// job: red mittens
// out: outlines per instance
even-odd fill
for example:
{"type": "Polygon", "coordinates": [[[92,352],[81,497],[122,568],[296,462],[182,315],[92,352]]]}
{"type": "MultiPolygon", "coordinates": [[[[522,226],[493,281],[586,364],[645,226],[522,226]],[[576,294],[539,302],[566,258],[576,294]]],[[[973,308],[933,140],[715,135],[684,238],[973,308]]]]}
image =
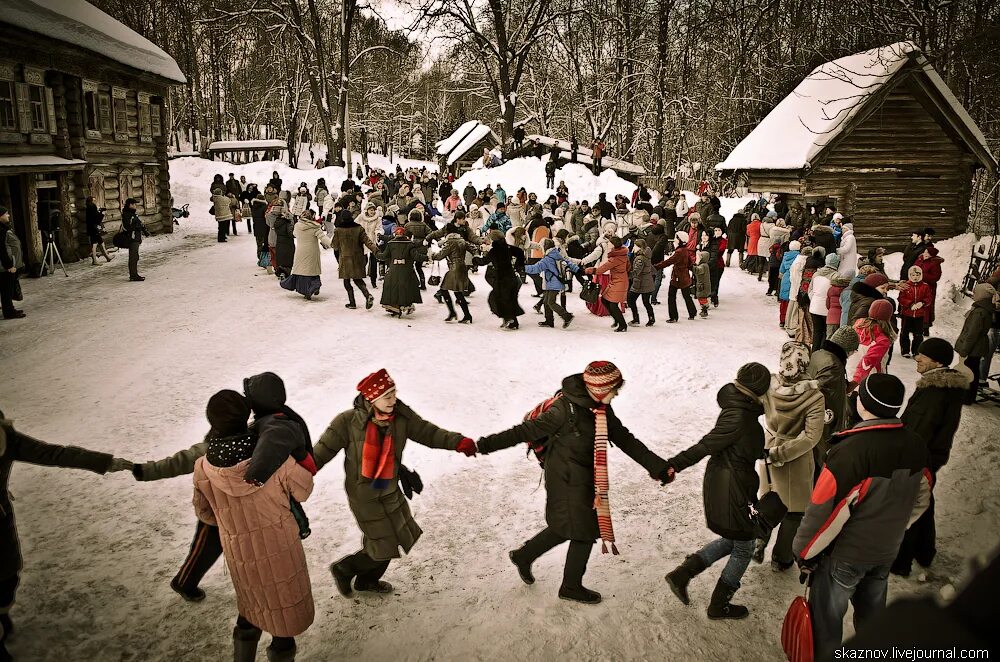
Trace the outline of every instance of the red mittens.
{"type": "Polygon", "coordinates": [[[471,438],[465,437],[457,445],[456,451],[470,457],[475,456],[477,452],[477,448],[475,443],[471,438]]]}

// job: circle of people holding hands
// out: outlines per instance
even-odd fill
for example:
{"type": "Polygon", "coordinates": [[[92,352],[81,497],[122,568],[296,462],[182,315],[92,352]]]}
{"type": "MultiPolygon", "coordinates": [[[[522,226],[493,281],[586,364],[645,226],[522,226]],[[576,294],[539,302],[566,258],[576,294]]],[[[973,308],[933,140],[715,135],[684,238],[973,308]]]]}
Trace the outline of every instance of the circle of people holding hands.
{"type": "Polygon", "coordinates": [[[816,350],[794,339],[782,346],[775,373],[760,363],[747,363],[717,393],[719,413],[715,426],[693,445],[666,460],[634,436],[611,406],[626,385],[623,373],[611,361],[595,361],[568,377],[511,428],[475,439],[425,420],[402,400],[392,377],[383,368],[360,380],[352,406],[335,416],[315,444],[302,417],[288,406],[284,382],[271,372],[245,378],[242,391],[221,390],[210,398],[205,411],[210,428],[203,441],[163,459],[139,463],[72,446],[58,446],[29,437],[0,415],[0,511],[4,518],[4,576],[0,578],[0,619],[4,642],[13,630],[10,612],[23,563],[6,484],[13,461],[94,471],[131,471],[137,481],[153,481],[192,473],[197,525],[189,553],[169,587],[193,603],[207,598],[198,583],[222,555],[235,589],[237,620],[232,632],[235,661],[252,661],[263,633],[269,633],[268,660],[294,660],[297,637],[315,621],[311,582],[302,541],[311,533],[304,505],[313,490],[314,475],[342,453],[348,504],[362,534],[360,549],[329,564],[333,583],[342,595],[391,593],[394,587],[383,578],[393,560],[411,550],[422,534],[406,501],[424,488],[418,473],[403,464],[407,441],[472,457],[526,444],[543,470],[546,497],[544,529],[508,554],[521,582],[534,585],[533,561],[563,543],[568,543],[558,598],[584,604],[599,604],[603,596],[582,583],[593,547],[600,538],[603,553],[619,554],[614,524],[614,482],[607,468],[609,447],[624,453],[663,486],[708,456],[703,485],[705,523],[714,537],[665,575],[666,585],[685,606],[690,604],[689,584],[716,562],[726,559],[706,609],[712,620],[745,619],[750,610],[732,601],[751,562],[762,563],[772,537],[771,568],[781,574],[797,563],[803,581],[812,584],[813,627],[817,657],[840,645],[847,602],[853,602],[859,631],[885,607],[889,572],[908,576],[913,562],[930,566],[936,552],[932,490],[938,471],[947,463],[969,377],[948,341],[932,337],[924,340],[915,358],[921,378],[907,404],[903,383],[893,375],[873,371],[851,392],[846,361],[859,347],[859,336],[852,326],[842,326],[816,350]]]}

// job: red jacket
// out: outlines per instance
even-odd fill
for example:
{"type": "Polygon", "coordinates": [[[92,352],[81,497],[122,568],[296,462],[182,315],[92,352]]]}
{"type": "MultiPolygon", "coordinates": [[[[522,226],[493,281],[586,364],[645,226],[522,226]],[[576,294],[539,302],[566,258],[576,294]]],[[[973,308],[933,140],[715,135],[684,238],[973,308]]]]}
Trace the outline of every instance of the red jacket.
{"type": "Polygon", "coordinates": [[[594,273],[598,274],[610,272],[610,282],[601,293],[602,298],[614,303],[624,303],[627,299],[629,283],[628,275],[630,266],[628,256],[628,250],[624,247],[618,247],[609,252],[606,260],[596,267],[587,269],[587,273],[594,273]]]}
{"type": "Polygon", "coordinates": [[[831,285],[827,291],[827,296],[826,303],[828,312],[826,321],[828,325],[834,325],[839,326],[842,318],[842,306],[840,296],[844,289],[844,286],[835,285],[831,285]]]}
{"type": "Polygon", "coordinates": [[[908,289],[900,291],[898,300],[899,304],[899,314],[906,317],[913,318],[917,318],[927,321],[933,301],[933,294],[930,286],[924,282],[914,283],[911,281],[907,281],[908,289]],[[919,309],[913,311],[912,306],[919,302],[923,304],[919,309]]]}
{"type": "Polygon", "coordinates": [[[858,364],[852,381],[860,385],[870,373],[885,373],[887,355],[892,343],[889,337],[875,324],[865,324],[867,318],[861,318],[854,323],[855,330],[858,334],[861,347],[867,346],[864,354],[858,364]]]}
{"type": "Polygon", "coordinates": [[[935,246],[930,246],[926,249],[932,256],[925,260],[922,255],[916,260],[915,265],[921,268],[923,275],[923,281],[933,289],[941,278],[943,258],[938,256],[938,250],[935,246]]]}
{"type": "Polygon", "coordinates": [[[748,256],[757,256],[757,247],[761,234],[761,220],[753,220],[747,227],[747,235],[746,250],[748,256]]]}
{"type": "Polygon", "coordinates": [[[719,269],[724,269],[725,267],[724,253],[726,252],[728,245],[727,239],[723,237],[718,240],[718,256],[716,266],[719,269]]]}
{"type": "Polygon", "coordinates": [[[680,289],[684,289],[690,287],[692,283],[691,278],[691,261],[689,252],[683,246],[678,248],[665,260],[653,265],[656,269],[663,269],[667,266],[672,266],[670,282],[670,286],[680,289]]]}

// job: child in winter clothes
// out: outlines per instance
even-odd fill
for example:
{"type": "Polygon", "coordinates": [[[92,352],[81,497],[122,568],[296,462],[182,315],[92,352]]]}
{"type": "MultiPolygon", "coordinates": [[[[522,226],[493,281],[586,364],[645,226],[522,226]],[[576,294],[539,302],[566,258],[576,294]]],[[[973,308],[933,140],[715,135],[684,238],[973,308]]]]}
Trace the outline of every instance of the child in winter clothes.
{"type": "Polygon", "coordinates": [[[867,347],[857,366],[852,379],[848,385],[848,392],[852,391],[872,372],[886,373],[889,350],[895,339],[895,333],[890,325],[893,309],[892,304],[883,298],[872,302],[867,317],[857,320],[854,324],[854,329],[858,334],[860,345],[867,347]]]}
{"type": "Polygon", "coordinates": [[[708,266],[709,254],[707,251],[701,251],[697,253],[696,262],[694,269],[696,296],[701,307],[699,316],[704,319],[708,317],[708,304],[711,293],[711,288],[710,271],[708,266]]]}
{"type": "Polygon", "coordinates": [[[783,254],[779,269],[779,276],[780,284],[778,293],[779,303],[779,316],[780,326],[784,328],[790,298],[792,293],[791,288],[791,267],[793,263],[800,255],[801,243],[796,240],[789,242],[788,248],[783,254]]]}
{"type": "Polygon", "coordinates": [[[923,339],[923,328],[933,300],[933,295],[929,285],[923,282],[923,274],[921,268],[915,265],[908,270],[908,280],[905,288],[900,288],[899,299],[899,313],[901,321],[901,327],[899,337],[901,351],[904,358],[911,358],[919,353],[919,348],[923,339]]]}
{"type": "Polygon", "coordinates": [[[632,319],[629,325],[636,326],[640,325],[637,303],[641,296],[648,317],[647,326],[652,326],[655,322],[651,299],[654,288],[654,282],[651,258],[652,253],[644,239],[637,239],[634,245],[630,290],[628,294],[628,304],[632,313],[632,319]]]}
{"type": "Polygon", "coordinates": [[[758,478],[754,470],[756,461],[764,457],[764,432],[757,418],[765,412],[760,400],[771,386],[771,375],[766,367],[758,363],[748,363],[740,368],[734,382],[724,385],[717,394],[717,401],[721,409],[714,428],[696,444],[668,460],[668,477],[672,481],[675,474],[700,462],[707,454],[710,458],[704,474],[703,495],[706,522],[709,529],[719,537],[686,558],[682,564],[665,576],[673,593],[686,605],[690,603],[687,587],[691,580],[716,561],[729,557],[713,592],[708,610],[709,619],[741,619],[748,615],[748,608],[730,603],[749,564],[754,547],[755,529],[748,507],[756,498],[758,478]]]}
{"type": "Polygon", "coordinates": [[[544,294],[542,300],[545,312],[545,321],[537,323],[541,327],[554,327],[554,314],[558,314],[563,321],[563,328],[568,327],[574,316],[566,311],[556,300],[563,287],[563,282],[560,276],[559,263],[565,263],[568,269],[574,273],[580,271],[578,266],[562,255],[552,239],[544,239],[542,245],[545,254],[541,260],[533,264],[524,266],[526,273],[539,275],[543,277],[544,294]]]}
{"type": "Polygon", "coordinates": [[[297,220],[300,215],[306,210],[312,197],[309,193],[306,184],[302,183],[299,188],[291,203],[291,215],[297,220]]]}

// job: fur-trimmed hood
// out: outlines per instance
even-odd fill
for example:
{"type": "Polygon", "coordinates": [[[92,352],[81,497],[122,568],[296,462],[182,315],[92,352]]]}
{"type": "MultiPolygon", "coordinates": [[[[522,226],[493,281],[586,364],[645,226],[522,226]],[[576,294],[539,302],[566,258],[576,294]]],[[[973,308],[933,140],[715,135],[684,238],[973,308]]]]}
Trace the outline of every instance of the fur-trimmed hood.
{"type": "Polygon", "coordinates": [[[969,377],[956,370],[949,368],[941,368],[923,374],[916,384],[916,389],[927,388],[940,388],[965,390],[969,387],[970,381],[969,377]]]}

